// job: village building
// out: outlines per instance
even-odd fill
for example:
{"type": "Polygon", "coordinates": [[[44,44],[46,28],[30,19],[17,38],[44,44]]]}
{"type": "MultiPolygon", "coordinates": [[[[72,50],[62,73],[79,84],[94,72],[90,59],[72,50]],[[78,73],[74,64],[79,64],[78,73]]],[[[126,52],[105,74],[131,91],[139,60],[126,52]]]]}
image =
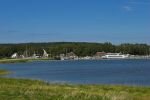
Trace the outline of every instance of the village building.
{"type": "Polygon", "coordinates": [[[10,57],[14,59],[18,58],[18,54],[16,53],[15,53],[10,57]]]}
{"type": "Polygon", "coordinates": [[[96,52],[95,56],[101,57],[106,55],[106,53],[104,52],[96,52]]]}
{"type": "Polygon", "coordinates": [[[71,53],[61,54],[60,55],[60,59],[63,60],[78,60],[78,56],[73,52],[69,52],[71,53]]]}
{"type": "Polygon", "coordinates": [[[96,52],[95,56],[94,54],[95,59],[100,59],[108,53],[102,52],[96,52]]]}

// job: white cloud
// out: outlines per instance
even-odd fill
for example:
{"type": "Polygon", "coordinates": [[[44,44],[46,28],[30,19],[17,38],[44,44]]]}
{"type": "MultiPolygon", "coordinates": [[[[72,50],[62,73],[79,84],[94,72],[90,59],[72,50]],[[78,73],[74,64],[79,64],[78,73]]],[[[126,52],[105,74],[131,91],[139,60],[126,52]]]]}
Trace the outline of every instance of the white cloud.
{"type": "Polygon", "coordinates": [[[128,6],[123,6],[123,10],[124,9],[127,11],[132,11],[132,7],[128,6]]]}

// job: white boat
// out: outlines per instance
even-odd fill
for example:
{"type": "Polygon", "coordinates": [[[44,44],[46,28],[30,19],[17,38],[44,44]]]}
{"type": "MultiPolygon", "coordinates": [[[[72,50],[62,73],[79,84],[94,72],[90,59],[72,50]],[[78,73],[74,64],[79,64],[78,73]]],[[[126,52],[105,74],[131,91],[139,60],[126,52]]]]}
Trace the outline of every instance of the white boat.
{"type": "Polygon", "coordinates": [[[117,53],[108,53],[104,56],[101,57],[104,59],[124,59],[129,57],[129,54],[125,54],[117,53]]]}
{"type": "Polygon", "coordinates": [[[43,58],[48,58],[49,54],[46,52],[47,51],[43,49],[43,58]]]}

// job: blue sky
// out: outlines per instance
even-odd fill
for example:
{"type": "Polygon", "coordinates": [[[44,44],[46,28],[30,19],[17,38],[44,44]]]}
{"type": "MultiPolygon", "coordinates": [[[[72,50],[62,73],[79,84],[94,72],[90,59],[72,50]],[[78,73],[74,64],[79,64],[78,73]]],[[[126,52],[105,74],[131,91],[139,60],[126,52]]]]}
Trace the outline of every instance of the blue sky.
{"type": "Polygon", "coordinates": [[[111,42],[117,44],[130,42],[128,43],[146,43],[150,44],[150,0],[0,0],[0,43],[9,43],[32,42],[53,42],[60,41],[97,42],[111,42]]]}

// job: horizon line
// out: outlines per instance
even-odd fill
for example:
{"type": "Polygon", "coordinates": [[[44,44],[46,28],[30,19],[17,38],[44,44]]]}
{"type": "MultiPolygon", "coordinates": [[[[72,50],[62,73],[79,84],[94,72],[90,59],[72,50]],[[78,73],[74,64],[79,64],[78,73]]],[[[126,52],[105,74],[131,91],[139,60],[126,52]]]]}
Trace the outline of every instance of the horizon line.
{"type": "Polygon", "coordinates": [[[32,44],[43,43],[99,43],[97,44],[104,43],[102,44],[106,43],[110,43],[114,45],[128,44],[145,44],[150,46],[150,43],[146,43],[140,42],[142,43],[136,42],[125,42],[115,43],[108,41],[102,42],[98,42],[94,41],[96,42],[92,41],[44,41],[46,42],[42,41],[41,42],[39,41],[31,42],[33,41],[29,42],[15,42],[9,43],[11,42],[5,43],[0,43],[0,45],[7,44],[30,44],[34,43],[32,44]]]}

